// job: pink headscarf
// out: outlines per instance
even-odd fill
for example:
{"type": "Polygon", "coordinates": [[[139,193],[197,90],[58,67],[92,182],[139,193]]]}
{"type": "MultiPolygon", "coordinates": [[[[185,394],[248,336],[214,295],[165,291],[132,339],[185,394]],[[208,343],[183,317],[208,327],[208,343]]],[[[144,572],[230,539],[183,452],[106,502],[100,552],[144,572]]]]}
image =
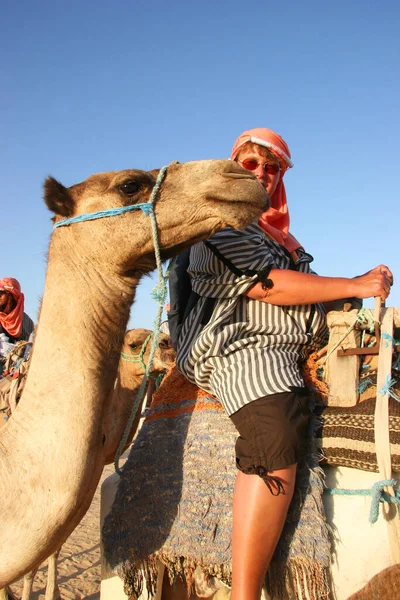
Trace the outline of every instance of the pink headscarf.
{"type": "Polygon", "coordinates": [[[21,332],[24,310],[24,295],[21,291],[20,283],[15,279],[6,277],[0,280],[0,290],[4,290],[11,293],[14,297],[17,303],[15,308],[9,313],[0,312],[0,324],[13,338],[18,338],[21,332]]]}
{"type": "Polygon", "coordinates": [[[255,128],[250,130],[243,132],[236,141],[232,149],[231,158],[234,160],[237,156],[241,147],[247,142],[249,142],[266,147],[274,154],[279,161],[281,168],[279,181],[275,191],[270,198],[271,202],[271,206],[266,212],[262,214],[258,222],[261,227],[276,241],[287,249],[291,253],[302,247],[293,235],[289,232],[290,220],[283,177],[287,169],[293,166],[289,149],[286,143],[280,135],[267,128],[255,128]]]}

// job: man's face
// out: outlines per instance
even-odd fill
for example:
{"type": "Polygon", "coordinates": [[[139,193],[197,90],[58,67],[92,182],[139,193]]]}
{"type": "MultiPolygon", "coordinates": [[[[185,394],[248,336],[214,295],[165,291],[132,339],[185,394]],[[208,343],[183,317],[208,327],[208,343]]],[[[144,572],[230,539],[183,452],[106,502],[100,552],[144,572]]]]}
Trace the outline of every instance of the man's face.
{"type": "Polygon", "coordinates": [[[280,176],[280,168],[278,162],[272,162],[258,152],[257,147],[253,149],[244,148],[241,152],[240,150],[237,160],[240,165],[246,169],[252,171],[266,191],[269,197],[271,197],[275,190],[279,182],[280,176]]]}
{"type": "Polygon", "coordinates": [[[9,302],[9,293],[3,290],[0,290],[0,312],[5,312],[7,315],[9,311],[7,309],[7,305],[9,302]]]}

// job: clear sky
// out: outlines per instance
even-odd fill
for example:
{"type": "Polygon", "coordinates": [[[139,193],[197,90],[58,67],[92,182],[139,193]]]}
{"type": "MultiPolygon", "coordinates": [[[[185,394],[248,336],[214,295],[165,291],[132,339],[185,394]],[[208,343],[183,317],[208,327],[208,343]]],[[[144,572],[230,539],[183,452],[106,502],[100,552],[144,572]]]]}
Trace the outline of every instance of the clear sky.
{"type": "MultiPolygon", "coordinates": [[[[47,249],[51,228],[51,215],[42,202],[42,183],[49,173],[69,187],[96,172],[132,168],[151,169],[170,162],[229,157],[233,142],[244,129],[266,126],[280,133],[288,143],[295,166],[285,177],[293,233],[315,258],[314,269],[321,275],[353,277],[383,262],[394,271],[395,283],[387,305],[400,306],[400,278],[398,206],[400,81],[400,10],[398,0],[275,1],[169,0],[68,0],[21,0],[13,2],[0,0],[1,93],[0,98],[0,152],[2,245],[0,275],[18,278],[26,297],[26,311],[35,321],[44,287],[47,249]]],[[[140,287],[129,325],[151,327],[158,307],[149,295],[156,279],[146,278],[140,287]]]]}

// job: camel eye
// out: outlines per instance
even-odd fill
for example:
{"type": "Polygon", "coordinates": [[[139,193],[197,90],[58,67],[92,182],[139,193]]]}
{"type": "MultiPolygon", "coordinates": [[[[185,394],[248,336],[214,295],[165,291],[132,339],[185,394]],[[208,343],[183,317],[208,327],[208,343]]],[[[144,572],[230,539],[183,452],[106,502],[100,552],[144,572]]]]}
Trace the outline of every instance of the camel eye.
{"type": "Polygon", "coordinates": [[[137,349],[137,345],[136,345],[133,343],[129,344],[130,348],[133,349],[137,349]]]}
{"type": "Polygon", "coordinates": [[[139,191],[140,185],[137,181],[128,181],[124,183],[119,186],[119,190],[124,194],[128,196],[131,196],[135,194],[139,191]]]}

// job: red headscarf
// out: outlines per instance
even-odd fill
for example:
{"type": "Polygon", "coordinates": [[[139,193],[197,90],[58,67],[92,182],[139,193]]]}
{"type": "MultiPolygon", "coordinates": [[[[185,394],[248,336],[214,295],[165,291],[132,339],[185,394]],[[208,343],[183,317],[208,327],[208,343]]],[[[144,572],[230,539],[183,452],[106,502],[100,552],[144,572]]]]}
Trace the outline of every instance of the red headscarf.
{"type": "Polygon", "coordinates": [[[231,159],[236,159],[240,149],[247,141],[262,146],[267,147],[276,157],[279,161],[281,168],[279,181],[275,191],[270,198],[271,202],[271,206],[268,211],[264,212],[259,219],[258,223],[273,239],[286,248],[289,252],[293,252],[302,247],[293,235],[289,232],[290,220],[283,177],[287,169],[293,166],[289,149],[286,143],[280,135],[267,128],[254,128],[241,134],[234,144],[231,155],[231,159]]]}
{"type": "Polygon", "coordinates": [[[0,280],[0,290],[4,290],[11,293],[14,297],[17,303],[15,308],[8,314],[0,311],[0,324],[13,338],[18,338],[21,332],[24,309],[24,295],[21,291],[20,283],[15,279],[6,277],[0,280]]]}

